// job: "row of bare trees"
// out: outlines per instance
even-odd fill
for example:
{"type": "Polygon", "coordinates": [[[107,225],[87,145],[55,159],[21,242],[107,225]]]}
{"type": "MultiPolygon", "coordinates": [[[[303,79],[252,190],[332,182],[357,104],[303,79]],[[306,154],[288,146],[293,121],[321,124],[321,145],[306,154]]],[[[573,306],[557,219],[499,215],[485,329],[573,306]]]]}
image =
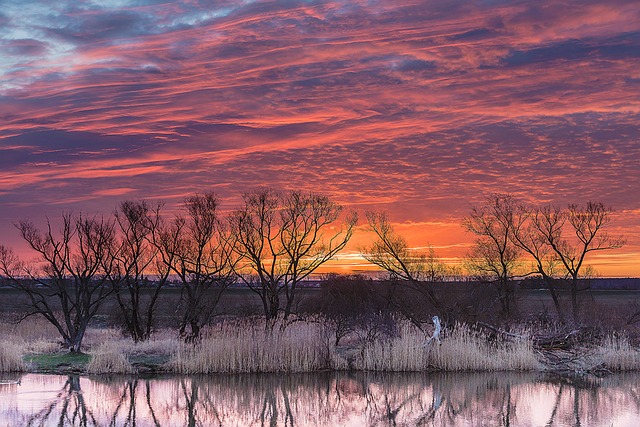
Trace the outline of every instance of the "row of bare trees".
{"type": "MultiPolygon", "coordinates": [[[[0,245],[0,273],[10,285],[22,291],[28,297],[29,307],[24,316],[41,315],[54,325],[71,351],[79,351],[88,324],[108,297],[115,295],[125,330],[135,341],[145,340],[152,334],[160,296],[170,280],[180,284],[179,332],[187,340],[198,339],[203,326],[209,323],[224,291],[232,284],[241,282],[259,297],[266,320],[289,318],[296,310],[296,294],[301,282],[344,248],[352,236],[358,217],[325,196],[297,191],[281,192],[270,189],[261,189],[243,195],[242,205],[231,213],[222,214],[217,196],[212,193],[196,194],[186,198],[180,212],[172,217],[166,214],[161,203],[153,205],[143,200],[122,202],[110,217],[63,214],[59,231],[49,219],[42,230],[31,221],[21,221],[16,225],[22,237],[39,256],[38,263],[25,263],[9,248],[0,245]]],[[[541,277],[550,293],[560,319],[568,317],[560,303],[559,285],[569,286],[573,319],[578,315],[577,296],[585,270],[585,258],[590,252],[619,248],[625,240],[607,233],[612,211],[601,203],[570,205],[564,210],[550,205],[539,207],[527,206],[508,194],[492,194],[463,220],[463,226],[478,237],[467,259],[468,270],[479,279],[494,284],[502,313],[508,317],[514,308],[514,278],[535,275],[541,277]]],[[[388,272],[392,283],[409,288],[442,316],[449,308],[434,284],[459,273],[443,263],[432,248],[425,252],[415,251],[393,228],[385,213],[369,212],[366,219],[376,238],[371,246],[361,250],[366,259],[388,272]]],[[[388,294],[390,307],[394,304],[392,287],[388,294]]]]}
{"type": "Polygon", "coordinates": [[[44,230],[29,221],[21,221],[16,225],[22,237],[39,256],[36,263],[25,263],[8,247],[0,246],[0,273],[9,285],[24,292],[30,302],[24,316],[41,315],[55,326],[69,351],[79,351],[87,326],[105,300],[114,294],[120,310],[126,332],[136,341],[147,339],[153,332],[159,297],[171,279],[180,283],[180,333],[187,340],[197,339],[203,326],[209,323],[224,290],[237,280],[241,280],[260,297],[266,318],[289,317],[292,313],[299,283],[343,248],[350,239],[357,219],[354,214],[343,215],[343,207],[325,196],[295,191],[285,193],[266,189],[245,194],[240,208],[226,215],[220,212],[219,199],[212,193],[196,194],[186,198],[181,212],[173,217],[164,214],[162,204],[152,205],[145,201],[123,201],[111,217],[64,214],[59,231],[48,218],[44,230]]]}
{"type": "MultiPolygon", "coordinates": [[[[472,207],[471,212],[462,222],[463,227],[478,237],[465,260],[468,272],[477,279],[493,284],[497,292],[502,314],[508,317],[513,312],[515,301],[515,279],[534,275],[541,278],[552,299],[559,318],[563,321],[568,317],[560,302],[559,287],[568,287],[571,305],[571,315],[575,321],[579,316],[578,292],[583,289],[581,279],[591,274],[585,263],[587,255],[593,252],[620,248],[625,242],[624,237],[611,235],[607,230],[611,220],[612,210],[599,202],[589,202],[583,205],[571,204],[566,208],[550,205],[532,206],[519,202],[514,196],[507,194],[490,194],[481,206],[472,207]]],[[[420,253],[411,248],[403,237],[395,233],[385,214],[370,212],[367,216],[370,227],[377,237],[372,247],[364,251],[365,258],[420,292],[435,310],[442,313],[448,309],[432,285],[446,276],[455,275],[438,258],[433,249],[420,253]]]]}
{"type": "Polygon", "coordinates": [[[503,314],[508,315],[512,309],[513,297],[513,277],[535,275],[541,277],[552,298],[558,316],[563,320],[567,315],[561,307],[558,285],[567,285],[570,292],[571,315],[575,321],[579,317],[578,292],[587,289],[581,286],[581,279],[592,274],[585,261],[589,253],[620,248],[626,243],[623,237],[610,234],[607,229],[611,221],[612,210],[599,202],[589,202],[583,205],[570,204],[564,209],[551,205],[529,207],[519,203],[513,196],[506,194],[493,194],[488,197],[483,207],[473,209],[471,214],[464,220],[464,227],[478,236],[474,250],[470,259],[473,270],[483,273],[498,284],[503,314]]]}

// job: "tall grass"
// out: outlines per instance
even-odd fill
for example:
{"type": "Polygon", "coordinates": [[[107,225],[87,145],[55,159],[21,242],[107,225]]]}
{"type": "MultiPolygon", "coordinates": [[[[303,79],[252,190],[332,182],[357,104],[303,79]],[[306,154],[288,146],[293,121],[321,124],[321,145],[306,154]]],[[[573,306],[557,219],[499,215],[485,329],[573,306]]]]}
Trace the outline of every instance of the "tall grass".
{"type": "Polygon", "coordinates": [[[601,345],[596,348],[590,362],[591,367],[596,367],[600,366],[613,371],[635,370],[640,368],[640,352],[637,348],[633,348],[629,341],[626,337],[608,336],[601,345]]]}
{"type": "Polygon", "coordinates": [[[26,368],[22,358],[22,351],[20,346],[13,343],[8,342],[4,342],[0,343],[0,372],[17,372],[24,371],[26,368]]]}
{"type": "Polygon", "coordinates": [[[209,329],[203,339],[196,345],[182,344],[174,355],[168,369],[181,373],[193,374],[208,373],[289,372],[306,372],[330,369],[346,369],[346,361],[337,354],[325,326],[319,323],[295,323],[284,328],[282,324],[266,325],[264,321],[253,319],[224,322],[209,329]]]}
{"type": "Polygon", "coordinates": [[[167,360],[179,349],[180,341],[173,331],[163,331],[155,334],[151,339],[141,342],[135,342],[130,338],[123,337],[114,330],[103,330],[102,332],[94,331],[89,352],[93,355],[91,361],[87,366],[87,372],[92,373],[130,373],[137,372],[130,360],[143,361],[147,363],[156,363],[160,360],[167,360]],[[101,336],[105,339],[102,343],[98,343],[97,338],[101,336]]]}
{"type": "MultiPolygon", "coordinates": [[[[161,365],[165,371],[188,374],[272,372],[309,372],[325,370],[404,371],[491,371],[524,370],[534,371],[564,369],[587,371],[603,368],[613,371],[640,369],[640,351],[627,339],[612,335],[599,344],[588,343],[560,357],[560,362],[540,361],[530,338],[515,339],[491,338],[464,325],[459,325],[443,333],[441,344],[427,343],[427,336],[408,321],[394,319],[395,325],[380,332],[374,325],[365,325],[341,341],[343,345],[335,346],[335,325],[324,319],[293,323],[286,326],[282,323],[267,326],[262,319],[245,318],[225,321],[205,329],[199,343],[183,343],[173,330],[160,331],[149,341],[137,343],[123,337],[117,329],[91,328],[87,331],[86,350],[94,356],[86,368],[89,373],[130,373],[142,366],[147,370],[161,365]]],[[[20,325],[0,323],[0,331],[4,333],[0,348],[0,371],[20,371],[26,369],[23,359],[25,353],[54,353],[59,350],[57,336],[44,328],[40,331],[33,325],[24,322],[20,325]]],[[[35,326],[43,326],[42,322],[36,322],[35,326]]]]}
{"type": "Polygon", "coordinates": [[[348,369],[379,371],[421,371],[429,369],[455,371],[538,370],[540,366],[530,340],[526,338],[516,342],[492,342],[485,335],[475,332],[464,326],[459,326],[444,339],[441,345],[426,343],[425,334],[408,322],[400,322],[395,337],[380,337],[355,343],[349,357],[343,356],[334,345],[326,326],[320,323],[296,323],[283,329],[276,325],[273,329],[265,328],[264,322],[244,320],[224,323],[209,330],[206,337],[197,345],[182,344],[174,355],[168,369],[185,374],[259,372],[305,372],[329,369],[348,369]]]}
{"type": "Polygon", "coordinates": [[[120,348],[109,345],[105,345],[93,353],[93,356],[86,369],[88,373],[100,374],[115,373],[131,373],[135,371],[120,348]]]}
{"type": "Polygon", "coordinates": [[[368,340],[361,343],[359,352],[355,354],[352,367],[359,370],[382,371],[420,371],[429,369],[429,350],[425,347],[426,339],[424,333],[408,322],[401,322],[400,326],[397,331],[397,335],[384,339],[368,340]]]}
{"type": "Polygon", "coordinates": [[[477,371],[536,370],[540,368],[540,364],[534,352],[531,340],[524,338],[517,341],[491,340],[485,335],[460,324],[447,334],[440,345],[434,342],[427,344],[425,334],[407,322],[402,322],[398,336],[386,341],[375,341],[364,347],[354,366],[356,369],[383,371],[418,371],[430,369],[449,371],[477,371]]]}
{"type": "Polygon", "coordinates": [[[508,340],[498,337],[491,339],[484,334],[473,330],[463,325],[458,325],[442,342],[441,346],[435,346],[430,353],[430,363],[435,369],[449,371],[486,371],[539,370],[541,366],[534,350],[532,340],[525,337],[514,340],[508,340]]]}

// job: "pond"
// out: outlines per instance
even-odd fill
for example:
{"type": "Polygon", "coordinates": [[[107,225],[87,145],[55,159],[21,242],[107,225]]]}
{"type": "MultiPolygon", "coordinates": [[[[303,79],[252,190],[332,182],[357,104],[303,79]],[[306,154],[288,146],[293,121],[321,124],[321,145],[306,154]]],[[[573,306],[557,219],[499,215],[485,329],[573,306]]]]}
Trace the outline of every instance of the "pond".
{"type": "Polygon", "coordinates": [[[139,377],[114,376],[104,377],[87,377],[29,374],[20,376],[4,374],[0,381],[0,426],[283,426],[580,426],[640,426],[640,375],[636,373],[613,375],[602,378],[590,377],[563,378],[539,374],[489,373],[353,373],[333,372],[295,375],[270,374],[246,375],[139,377]]]}

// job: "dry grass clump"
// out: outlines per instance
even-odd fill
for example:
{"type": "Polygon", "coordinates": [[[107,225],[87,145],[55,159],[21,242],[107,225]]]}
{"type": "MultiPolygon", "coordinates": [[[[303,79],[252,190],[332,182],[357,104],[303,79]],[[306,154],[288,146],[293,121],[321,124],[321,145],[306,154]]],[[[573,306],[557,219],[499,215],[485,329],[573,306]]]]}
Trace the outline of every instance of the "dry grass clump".
{"type": "Polygon", "coordinates": [[[537,370],[542,367],[534,351],[532,341],[526,337],[515,340],[506,340],[498,337],[491,341],[485,334],[471,330],[468,326],[459,325],[448,334],[440,346],[434,346],[430,353],[429,359],[431,366],[437,369],[449,371],[494,371],[517,370],[537,370]]]}
{"type": "Polygon", "coordinates": [[[135,372],[132,366],[129,362],[121,346],[114,342],[107,342],[92,352],[92,358],[87,367],[87,372],[96,374],[117,373],[122,373],[122,374],[135,372]]]}
{"type": "MultiPolygon", "coordinates": [[[[168,333],[164,331],[155,335],[151,339],[144,341],[136,342],[130,338],[119,336],[107,338],[102,343],[92,342],[92,345],[87,345],[88,348],[93,349],[98,353],[104,348],[116,348],[122,353],[130,357],[158,356],[164,355],[168,356],[175,353],[180,345],[180,340],[174,331],[168,333]]],[[[90,351],[92,354],[94,351],[90,351]]]]}
{"type": "Polygon", "coordinates": [[[611,335],[607,337],[601,345],[594,350],[594,354],[591,363],[594,366],[603,366],[610,370],[615,371],[633,370],[640,369],[640,351],[632,346],[627,338],[623,337],[619,337],[611,335]]]}
{"type": "Polygon", "coordinates": [[[382,339],[378,339],[362,343],[360,352],[355,358],[352,367],[360,370],[383,371],[421,371],[429,368],[429,348],[425,347],[427,339],[424,333],[408,322],[401,322],[397,332],[396,336],[382,339]]]}
{"type": "Polygon", "coordinates": [[[121,330],[116,328],[104,327],[88,327],[85,334],[82,345],[83,347],[88,349],[101,347],[108,342],[117,342],[119,345],[122,340],[127,340],[123,336],[121,330]]]}
{"type": "Polygon", "coordinates": [[[460,324],[443,338],[440,345],[434,342],[427,344],[427,339],[424,334],[408,322],[402,322],[398,336],[385,341],[375,341],[364,346],[353,366],[358,369],[384,371],[419,371],[429,369],[449,371],[482,371],[535,370],[540,368],[540,364],[535,354],[531,340],[524,338],[517,341],[491,340],[484,334],[472,330],[460,324]]]}
{"type": "Polygon", "coordinates": [[[0,372],[17,372],[24,371],[26,367],[22,358],[22,350],[20,346],[13,343],[4,341],[5,342],[0,343],[0,372]]]}
{"type": "Polygon", "coordinates": [[[189,374],[212,373],[284,372],[306,372],[329,369],[342,369],[346,367],[346,363],[336,352],[325,327],[319,323],[295,323],[284,328],[282,324],[266,325],[263,320],[247,319],[246,320],[228,321],[212,327],[197,345],[182,344],[174,355],[169,367],[176,372],[189,374]]]}
{"type": "Polygon", "coordinates": [[[94,338],[90,352],[94,356],[87,366],[87,371],[91,373],[132,373],[136,370],[130,361],[142,360],[151,363],[160,365],[180,348],[180,341],[173,331],[161,331],[152,338],[146,341],[136,343],[132,339],[119,336],[112,332],[106,331],[97,335],[107,339],[101,344],[96,344],[94,338]]]}

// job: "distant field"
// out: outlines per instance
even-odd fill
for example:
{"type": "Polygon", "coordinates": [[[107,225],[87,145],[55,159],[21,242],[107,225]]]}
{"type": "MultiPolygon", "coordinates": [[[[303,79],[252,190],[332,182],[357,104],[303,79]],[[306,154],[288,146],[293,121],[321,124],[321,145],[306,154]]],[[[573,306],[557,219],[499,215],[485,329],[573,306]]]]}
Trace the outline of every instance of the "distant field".
{"type": "MultiPolygon", "coordinates": [[[[602,312],[624,317],[640,309],[640,291],[620,290],[591,290],[580,292],[579,297],[583,312],[592,313],[594,317],[602,316],[602,312]]],[[[243,315],[262,314],[261,300],[251,290],[233,288],[226,291],[223,295],[217,310],[218,315],[243,315]]],[[[555,313],[553,303],[547,291],[543,290],[518,290],[517,295],[517,312],[520,317],[536,316],[546,311],[551,314],[555,313]]],[[[176,324],[179,312],[180,288],[172,287],[164,290],[157,307],[157,318],[161,326],[171,326],[176,324]]],[[[0,288],[0,315],[14,314],[24,312],[27,300],[18,290],[7,288],[0,288]]],[[[101,307],[94,323],[110,325],[116,324],[119,310],[116,300],[112,298],[101,307]]],[[[301,288],[298,294],[299,305],[313,311],[321,294],[319,288],[301,288]]],[[[475,299],[469,296],[471,291],[461,286],[453,286],[445,291],[438,289],[438,293],[450,301],[469,300],[472,305],[475,299]]],[[[569,294],[561,294],[561,298],[569,314],[569,294]]],[[[491,300],[492,291],[487,289],[483,298],[491,300]]]]}

